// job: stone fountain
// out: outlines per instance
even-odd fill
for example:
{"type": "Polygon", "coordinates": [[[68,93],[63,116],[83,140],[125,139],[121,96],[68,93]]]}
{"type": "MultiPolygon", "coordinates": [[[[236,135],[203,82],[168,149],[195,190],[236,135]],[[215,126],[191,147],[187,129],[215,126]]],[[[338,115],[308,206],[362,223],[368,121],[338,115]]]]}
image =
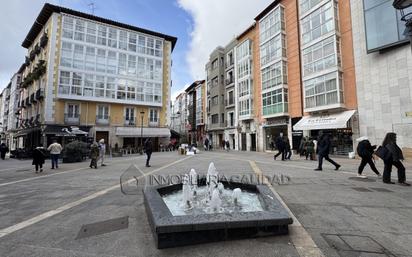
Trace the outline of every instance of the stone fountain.
{"type": "Polygon", "coordinates": [[[268,186],[247,184],[230,181],[219,181],[218,172],[214,164],[210,163],[206,177],[199,177],[193,168],[189,173],[184,175],[180,184],[155,186],[145,188],[144,197],[146,210],[156,243],[159,249],[207,242],[287,234],[289,226],[293,221],[287,211],[277,199],[268,186]]]}

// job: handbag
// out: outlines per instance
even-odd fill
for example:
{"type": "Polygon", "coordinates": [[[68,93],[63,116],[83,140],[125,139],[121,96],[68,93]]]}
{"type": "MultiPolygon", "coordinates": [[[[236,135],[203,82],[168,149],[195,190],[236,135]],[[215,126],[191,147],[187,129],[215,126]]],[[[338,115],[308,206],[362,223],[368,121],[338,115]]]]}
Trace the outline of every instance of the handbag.
{"type": "Polygon", "coordinates": [[[390,153],[386,147],[380,146],[379,146],[375,152],[376,157],[377,156],[384,161],[390,160],[388,159],[392,156],[390,156],[390,153]]]}

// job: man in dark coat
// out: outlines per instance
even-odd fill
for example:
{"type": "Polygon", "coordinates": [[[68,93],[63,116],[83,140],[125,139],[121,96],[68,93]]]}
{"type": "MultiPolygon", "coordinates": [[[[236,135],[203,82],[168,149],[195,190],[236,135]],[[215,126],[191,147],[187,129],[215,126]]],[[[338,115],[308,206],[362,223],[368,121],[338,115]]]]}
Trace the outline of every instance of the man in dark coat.
{"type": "Polygon", "coordinates": [[[277,147],[278,152],[275,156],[274,154],[274,161],[280,155],[282,155],[282,161],[286,160],[285,159],[285,146],[283,138],[283,133],[279,133],[281,134],[276,138],[275,143],[276,149],[277,147]]]}
{"type": "Polygon", "coordinates": [[[323,158],[328,161],[335,166],[335,170],[337,170],[342,166],[340,165],[329,158],[329,154],[331,142],[329,136],[330,135],[324,134],[322,133],[319,138],[317,146],[318,160],[319,158],[318,166],[319,167],[314,170],[322,171],[323,158]]]}
{"type": "Polygon", "coordinates": [[[40,145],[34,149],[33,152],[33,158],[32,165],[35,165],[35,173],[38,173],[40,167],[40,172],[43,172],[43,165],[45,162],[45,149],[44,149],[42,144],[38,144],[40,145]]]}
{"type": "Polygon", "coordinates": [[[145,140],[144,146],[145,152],[147,156],[146,165],[146,167],[151,167],[150,164],[149,164],[152,152],[152,142],[150,138],[149,138],[145,140]]]}
{"type": "Polygon", "coordinates": [[[5,143],[1,143],[0,148],[0,156],[2,160],[5,160],[5,156],[8,151],[9,153],[9,149],[5,143]]]}
{"type": "Polygon", "coordinates": [[[366,178],[366,176],[362,175],[363,170],[367,163],[368,164],[374,172],[379,176],[380,176],[380,174],[375,165],[373,161],[373,156],[374,150],[376,147],[376,145],[372,146],[370,142],[367,137],[362,137],[356,140],[360,143],[358,143],[357,150],[358,155],[362,158],[360,165],[358,169],[358,177],[366,178]]]}

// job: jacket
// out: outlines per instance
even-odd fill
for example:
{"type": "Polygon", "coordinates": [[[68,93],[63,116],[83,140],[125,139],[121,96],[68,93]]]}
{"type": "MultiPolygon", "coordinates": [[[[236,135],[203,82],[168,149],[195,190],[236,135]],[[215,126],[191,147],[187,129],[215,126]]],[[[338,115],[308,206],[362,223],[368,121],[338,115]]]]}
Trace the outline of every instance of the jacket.
{"type": "Polygon", "coordinates": [[[97,159],[99,156],[99,148],[97,144],[93,144],[91,145],[90,154],[90,158],[93,159],[97,159]]]}
{"type": "Polygon", "coordinates": [[[358,144],[357,148],[357,152],[360,157],[365,158],[372,158],[373,152],[374,154],[374,148],[375,150],[376,146],[372,146],[369,140],[363,140],[358,144]]]}
{"type": "Polygon", "coordinates": [[[404,160],[404,157],[402,151],[398,146],[396,143],[388,143],[385,147],[389,152],[391,156],[393,161],[397,161],[404,160]]]}
{"type": "Polygon", "coordinates": [[[285,145],[282,137],[278,136],[280,137],[277,137],[275,141],[275,145],[278,150],[283,150],[285,149],[285,145]]]}
{"type": "Polygon", "coordinates": [[[46,163],[45,162],[45,155],[44,150],[46,150],[42,147],[36,147],[33,152],[33,160],[32,165],[37,165],[46,163]]]}
{"type": "Polygon", "coordinates": [[[317,153],[321,156],[328,156],[329,154],[331,142],[330,141],[329,136],[325,135],[323,135],[319,140],[317,146],[317,153]]]}
{"type": "Polygon", "coordinates": [[[144,149],[146,153],[152,153],[152,142],[150,140],[146,140],[145,144],[144,145],[144,149]]]}
{"type": "Polygon", "coordinates": [[[58,143],[57,142],[52,144],[46,149],[51,152],[49,153],[51,154],[60,154],[62,150],[62,146],[58,143]]]}

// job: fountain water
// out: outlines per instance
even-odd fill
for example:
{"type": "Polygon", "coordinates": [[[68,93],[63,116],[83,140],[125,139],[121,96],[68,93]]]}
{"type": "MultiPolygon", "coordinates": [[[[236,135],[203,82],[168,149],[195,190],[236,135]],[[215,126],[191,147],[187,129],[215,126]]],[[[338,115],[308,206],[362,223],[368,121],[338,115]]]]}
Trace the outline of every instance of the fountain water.
{"type": "Polygon", "coordinates": [[[239,197],[240,199],[241,189],[239,188],[235,188],[233,191],[232,197],[234,204],[237,204],[238,202],[239,197]]]}

